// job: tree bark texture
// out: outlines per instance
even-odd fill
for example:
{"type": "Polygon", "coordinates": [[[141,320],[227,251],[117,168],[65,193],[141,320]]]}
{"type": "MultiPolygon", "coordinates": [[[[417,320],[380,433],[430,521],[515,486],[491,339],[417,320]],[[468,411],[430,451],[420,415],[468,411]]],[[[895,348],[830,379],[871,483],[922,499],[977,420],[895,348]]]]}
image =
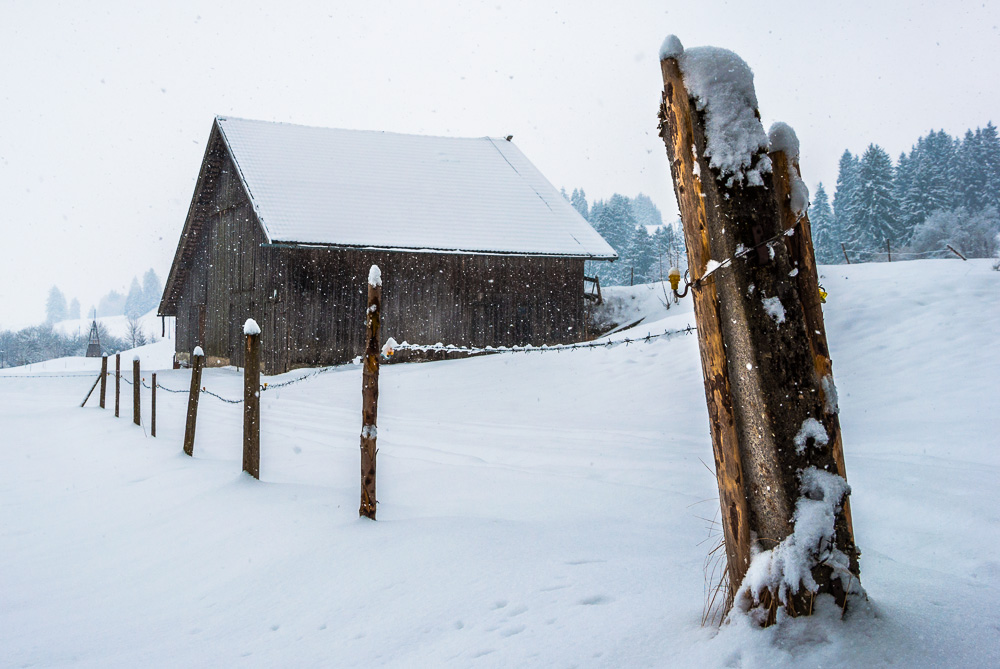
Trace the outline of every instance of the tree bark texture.
{"type": "Polygon", "coordinates": [[[363,362],[363,421],[360,444],[361,456],[361,499],[359,515],[375,520],[377,508],[376,487],[377,415],[379,368],[381,309],[382,305],[382,286],[368,284],[368,306],[366,314],[366,344],[363,362]]]}
{"type": "Polygon", "coordinates": [[[244,411],[243,470],[255,478],[259,480],[260,444],[260,335],[256,334],[246,335],[244,363],[244,411]]]}
{"type": "MultiPolygon", "coordinates": [[[[800,472],[810,467],[844,476],[843,467],[830,446],[802,433],[810,418],[825,424],[823,382],[815,367],[806,315],[788,248],[782,241],[782,223],[771,173],[762,173],[763,186],[723,185],[725,180],[706,155],[704,113],[689,99],[677,61],[667,58],[660,63],[665,87],[661,116],[661,133],[667,146],[686,237],[709,409],[713,422],[713,436],[732,589],[737,589],[744,577],[752,537],[761,552],[775,548],[794,531],[793,515],[800,495],[800,472]],[[715,428],[716,415],[733,419],[735,436],[715,428]],[[703,279],[710,258],[724,264],[703,279]],[[715,349],[718,357],[705,361],[705,348],[715,349]],[[724,369],[729,384],[719,383],[724,369]],[[695,160],[701,177],[694,174],[695,160]],[[725,513],[727,506],[737,513],[725,513]]],[[[775,593],[765,592],[759,605],[770,610],[770,623],[779,604],[791,615],[810,613],[813,595],[803,587],[779,603],[775,593]]],[[[846,594],[830,568],[817,564],[811,570],[821,592],[830,592],[842,603],[846,594]]],[[[853,538],[843,529],[843,514],[838,514],[837,541],[850,543],[844,553],[853,555],[853,538]]]]}
{"type": "Polygon", "coordinates": [[[202,370],[204,357],[199,355],[191,355],[192,369],[188,406],[187,410],[185,432],[183,450],[188,456],[193,456],[193,449],[195,438],[197,414],[201,387],[202,370]]]}

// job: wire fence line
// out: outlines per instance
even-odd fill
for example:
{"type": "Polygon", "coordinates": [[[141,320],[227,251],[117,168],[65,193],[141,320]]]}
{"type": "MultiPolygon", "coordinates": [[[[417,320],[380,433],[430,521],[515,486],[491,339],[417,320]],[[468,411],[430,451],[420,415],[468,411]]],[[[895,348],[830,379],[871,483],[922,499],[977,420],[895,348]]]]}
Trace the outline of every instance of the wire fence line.
{"type": "MultiPolygon", "coordinates": [[[[531,345],[504,347],[471,347],[451,345],[440,343],[429,345],[402,343],[384,347],[383,352],[393,351],[444,352],[477,355],[508,353],[531,353],[560,352],[568,350],[606,348],[637,343],[648,343],[654,340],[677,335],[694,333],[697,329],[690,325],[684,328],[669,330],[659,333],[650,333],[643,337],[615,339],[568,344],[535,346],[531,345]]],[[[266,383],[260,385],[260,392],[279,389],[309,380],[338,368],[338,366],[325,366],[296,378],[272,384],[266,383]]],[[[93,378],[92,372],[60,375],[0,375],[0,378],[93,378]]],[[[243,404],[243,399],[230,399],[203,387],[200,392],[211,396],[227,404],[243,404]]],[[[156,386],[158,390],[176,394],[189,394],[189,389],[172,389],[157,382],[156,386]]],[[[150,391],[153,387],[140,375],[139,384],[150,391]]],[[[124,373],[118,377],[128,385],[134,385],[133,381],[124,373]]],[[[115,372],[109,371],[105,375],[111,378],[115,377],[115,372]]]]}

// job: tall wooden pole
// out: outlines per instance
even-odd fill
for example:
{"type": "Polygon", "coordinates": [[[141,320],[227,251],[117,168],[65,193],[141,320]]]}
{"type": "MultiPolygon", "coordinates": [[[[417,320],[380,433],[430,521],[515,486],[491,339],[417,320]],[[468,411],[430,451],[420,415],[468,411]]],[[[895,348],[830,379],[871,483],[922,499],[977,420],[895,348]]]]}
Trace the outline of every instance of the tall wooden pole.
{"type": "Polygon", "coordinates": [[[244,368],[244,413],[243,436],[243,470],[255,478],[259,480],[260,446],[260,329],[254,319],[248,319],[244,325],[245,343],[244,368]]]}
{"type": "MultiPolygon", "coordinates": [[[[729,566],[739,563],[747,547],[739,541],[745,536],[756,545],[757,559],[772,561],[765,576],[739,590],[742,608],[762,610],[764,625],[774,622],[779,607],[791,616],[811,613],[815,593],[829,593],[846,606],[846,591],[857,574],[837,571],[841,562],[824,542],[799,551],[803,561],[785,569],[777,551],[795,545],[795,517],[801,501],[820,501],[834,513],[828,537],[845,556],[856,553],[841,507],[849,489],[822,422],[826,415],[822,379],[815,369],[806,316],[788,251],[781,241],[784,232],[767,155],[761,147],[746,157],[756,169],[754,183],[733,181],[713,165],[707,155],[706,117],[711,111],[706,102],[689,97],[679,61],[670,56],[661,61],[664,89],[661,123],[685,230],[701,348],[721,347],[722,366],[728,373],[728,392],[709,393],[710,416],[722,414],[728,394],[736,440],[732,445],[721,441],[722,430],[712,429],[729,566]],[[732,497],[744,499],[746,516],[726,511],[732,497]],[[706,279],[708,257],[722,263],[706,279]]],[[[725,387],[717,370],[703,363],[706,391],[725,387]]],[[[741,586],[745,573],[731,568],[730,585],[741,586]]],[[[756,108],[748,111],[759,119],[756,108]]]]}
{"type": "Polygon", "coordinates": [[[363,415],[360,445],[361,453],[361,500],[359,515],[375,520],[377,508],[376,485],[377,419],[380,337],[380,322],[382,290],[381,274],[379,268],[373,265],[370,271],[368,287],[368,307],[366,313],[366,346],[363,361],[363,415]]]}
{"type": "Polygon", "coordinates": [[[115,359],[115,417],[120,417],[120,388],[121,366],[120,354],[116,354],[115,359]]]}
{"type": "Polygon", "coordinates": [[[186,422],[183,449],[187,455],[193,456],[193,449],[195,438],[197,415],[201,386],[202,370],[204,355],[200,347],[196,347],[191,357],[192,367],[188,406],[186,416],[186,422]]]}
{"type": "Polygon", "coordinates": [[[107,355],[103,355],[102,359],[100,393],[100,408],[104,409],[106,402],[106,393],[108,366],[107,355]]]}
{"type": "Polygon", "coordinates": [[[154,372],[151,377],[151,436],[156,437],[156,396],[157,382],[156,373],[154,372]]]}
{"type": "Polygon", "coordinates": [[[133,358],[133,423],[141,426],[140,401],[141,380],[140,373],[140,361],[138,357],[133,358]]]}

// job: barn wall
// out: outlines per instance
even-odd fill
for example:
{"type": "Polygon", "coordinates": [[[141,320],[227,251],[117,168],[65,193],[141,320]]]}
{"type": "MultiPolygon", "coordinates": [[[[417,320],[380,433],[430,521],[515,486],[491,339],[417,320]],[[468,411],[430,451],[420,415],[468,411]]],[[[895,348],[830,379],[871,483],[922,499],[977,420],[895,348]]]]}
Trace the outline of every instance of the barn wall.
{"type": "Polygon", "coordinates": [[[293,325],[289,332],[289,366],[328,364],[350,360],[363,351],[363,323],[369,267],[376,263],[383,275],[383,334],[401,341],[482,346],[567,343],[582,338],[583,300],[583,260],[570,259],[448,254],[295,249],[286,251],[288,260],[288,304],[293,325]]]}

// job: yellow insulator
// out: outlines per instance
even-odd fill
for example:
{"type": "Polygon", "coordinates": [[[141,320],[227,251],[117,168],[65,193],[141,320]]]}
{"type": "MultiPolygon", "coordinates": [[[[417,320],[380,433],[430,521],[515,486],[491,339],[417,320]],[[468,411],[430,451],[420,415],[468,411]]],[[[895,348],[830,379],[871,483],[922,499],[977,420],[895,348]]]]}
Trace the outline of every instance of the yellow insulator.
{"type": "Polygon", "coordinates": [[[675,291],[678,289],[681,276],[680,270],[676,267],[672,267],[668,273],[668,279],[671,285],[671,289],[675,291]]]}
{"type": "Polygon", "coordinates": [[[821,302],[822,303],[826,303],[826,299],[828,294],[823,288],[822,286],[819,286],[819,294],[821,302]]]}

